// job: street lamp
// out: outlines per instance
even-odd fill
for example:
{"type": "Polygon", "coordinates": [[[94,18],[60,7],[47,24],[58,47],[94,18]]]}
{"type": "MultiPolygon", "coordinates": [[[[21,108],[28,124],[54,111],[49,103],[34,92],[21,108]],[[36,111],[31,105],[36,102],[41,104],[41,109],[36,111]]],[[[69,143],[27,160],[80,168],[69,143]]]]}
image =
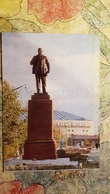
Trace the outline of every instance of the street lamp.
{"type": "MultiPolygon", "coordinates": [[[[67,131],[69,122],[67,122],[65,123],[66,129],[66,141],[67,139],[67,131]]],[[[67,144],[66,145],[67,147],[67,144]]]]}
{"type": "MultiPolygon", "coordinates": [[[[61,129],[62,123],[59,123],[60,131],[60,145],[61,143],[61,129]]],[[[60,147],[61,149],[61,144],[60,147]]]]}
{"type": "MultiPolygon", "coordinates": [[[[26,88],[26,84],[22,85],[18,87],[13,89],[12,91],[17,90],[25,86],[25,90],[26,88]]],[[[17,142],[17,157],[19,157],[19,153],[18,144],[18,140],[17,142]]],[[[16,131],[17,137],[18,135],[18,131],[16,131]]]]}

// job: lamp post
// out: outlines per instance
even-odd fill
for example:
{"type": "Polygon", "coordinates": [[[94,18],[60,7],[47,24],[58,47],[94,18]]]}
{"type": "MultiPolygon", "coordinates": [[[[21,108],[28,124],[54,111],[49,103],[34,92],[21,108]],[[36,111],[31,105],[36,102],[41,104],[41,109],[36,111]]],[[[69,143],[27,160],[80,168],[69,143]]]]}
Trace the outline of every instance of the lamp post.
{"type": "Polygon", "coordinates": [[[60,131],[60,149],[61,147],[61,129],[62,123],[59,123],[60,131]]]}
{"type": "MultiPolygon", "coordinates": [[[[67,136],[68,124],[70,122],[66,122],[65,124],[66,128],[66,139],[67,141],[67,136]]],[[[67,142],[66,145],[67,147],[67,142]]]]}
{"type": "MultiPolygon", "coordinates": [[[[25,84],[23,85],[22,85],[12,90],[13,92],[13,90],[17,90],[23,87],[25,87],[26,90],[26,84],[25,84]]],[[[17,143],[17,152],[16,150],[17,154],[17,157],[19,157],[19,150],[18,145],[18,141],[16,143],[17,143]]],[[[18,130],[16,130],[16,135],[17,141],[18,139],[18,130]]]]}
{"type": "Polygon", "coordinates": [[[61,141],[61,122],[60,124],[60,143],[61,141]]]}

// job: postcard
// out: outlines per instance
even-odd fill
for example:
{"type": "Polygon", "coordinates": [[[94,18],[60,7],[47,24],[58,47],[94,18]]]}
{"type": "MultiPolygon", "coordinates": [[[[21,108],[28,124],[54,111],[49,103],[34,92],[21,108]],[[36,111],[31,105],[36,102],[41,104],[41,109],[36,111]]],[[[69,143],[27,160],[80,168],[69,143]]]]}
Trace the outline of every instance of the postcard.
{"type": "Polygon", "coordinates": [[[42,169],[46,170],[47,168],[54,169],[68,169],[70,168],[75,169],[89,167],[99,167],[99,152],[100,146],[99,127],[100,123],[99,102],[99,80],[100,68],[99,64],[100,48],[100,42],[98,37],[94,35],[50,34],[22,33],[2,33],[2,64],[3,86],[3,133],[4,155],[4,165],[6,170],[10,168],[9,164],[12,163],[12,168],[14,169],[18,168],[18,163],[21,163],[23,169],[30,168],[30,165],[34,163],[33,169],[42,169]]]}

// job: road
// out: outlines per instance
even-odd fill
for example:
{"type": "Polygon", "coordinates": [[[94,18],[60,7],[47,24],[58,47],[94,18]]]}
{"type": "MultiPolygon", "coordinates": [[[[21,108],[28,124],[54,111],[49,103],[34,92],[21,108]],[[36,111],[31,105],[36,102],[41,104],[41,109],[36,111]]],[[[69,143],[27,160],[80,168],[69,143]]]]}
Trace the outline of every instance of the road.
{"type": "Polygon", "coordinates": [[[100,152],[99,154],[100,150],[101,149],[97,148],[99,149],[93,148],[92,149],[89,155],[88,156],[88,160],[87,158],[88,162],[95,163],[99,162],[99,156],[100,152]]]}

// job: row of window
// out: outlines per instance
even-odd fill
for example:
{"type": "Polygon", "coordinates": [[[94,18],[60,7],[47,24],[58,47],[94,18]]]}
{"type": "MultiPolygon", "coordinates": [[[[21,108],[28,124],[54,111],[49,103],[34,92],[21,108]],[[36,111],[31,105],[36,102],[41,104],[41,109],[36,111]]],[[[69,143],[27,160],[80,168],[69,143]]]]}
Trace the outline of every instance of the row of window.
{"type": "Polygon", "coordinates": [[[61,127],[78,127],[85,128],[83,127],[88,128],[89,128],[93,125],[91,124],[85,123],[81,122],[83,123],[67,123],[69,124],[65,123],[56,123],[56,126],[61,127]]]}

